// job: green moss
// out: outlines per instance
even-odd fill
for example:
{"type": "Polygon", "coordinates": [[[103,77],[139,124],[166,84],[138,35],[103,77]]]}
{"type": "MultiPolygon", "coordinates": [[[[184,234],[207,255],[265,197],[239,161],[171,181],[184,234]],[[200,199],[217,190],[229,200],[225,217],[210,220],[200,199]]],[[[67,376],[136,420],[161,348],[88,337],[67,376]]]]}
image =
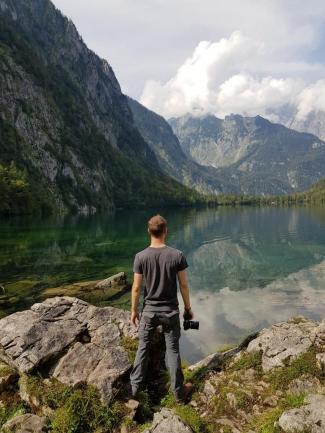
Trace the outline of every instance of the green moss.
{"type": "Polygon", "coordinates": [[[252,429],[258,433],[280,433],[281,429],[276,426],[276,422],[284,411],[302,406],[304,403],[304,394],[295,395],[289,394],[283,399],[279,403],[277,407],[266,411],[261,414],[254,417],[248,426],[247,431],[252,429]]]}
{"type": "Polygon", "coordinates": [[[239,359],[235,361],[233,365],[231,365],[230,370],[231,371],[245,370],[248,369],[252,368],[256,370],[257,372],[261,372],[262,370],[262,353],[263,352],[259,351],[258,352],[246,353],[242,354],[239,359]]]}
{"type": "Polygon", "coordinates": [[[304,317],[300,316],[296,316],[292,317],[292,318],[288,320],[288,323],[296,324],[305,323],[306,321],[306,319],[304,317]]]}
{"type": "Polygon", "coordinates": [[[255,402],[255,396],[253,392],[246,392],[241,388],[231,383],[230,384],[227,380],[219,385],[216,396],[212,398],[211,403],[211,412],[214,418],[217,418],[226,415],[231,415],[235,409],[228,399],[228,395],[231,394],[235,397],[235,405],[237,409],[241,409],[247,412],[251,409],[255,402]]]}
{"type": "Polygon", "coordinates": [[[3,363],[0,360],[0,377],[4,377],[15,373],[15,370],[7,364],[3,363]]]}
{"type": "Polygon", "coordinates": [[[250,425],[257,433],[280,433],[280,429],[279,428],[275,426],[275,423],[279,418],[283,412],[282,408],[275,408],[267,411],[255,418],[254,419],[250,425]]]}
{"type": "Polygon", "coordinates": [[[174,412],[186,423],[190,426],[195,433],[202,433],[210,431],[208,426],[203,420],[198,413],[194,408],[188,405],[179,405],[175,407],[174,412]]]}
{"type": "Polygon", "coordinates": [[[19,415],[23,415],[26,411],[24,404],[20,403],[19,404],[7,406],[0,406],[0,430],[6,422],[12,418],[19,415]]]}
{"type": "Polygon", "coordinates": [[[133,364],[134,362],[138,346],[138,340],[130,337],[128,336],[123,336],[121,340],[121,345],[126,351],[127,352],[129,361],[133,364]]]}
{"type": "Polygon", "coordinates": [[[169,408],[174,408],[177,404],[176,399],[173,393],[171,392],[170,392],[167,394],[161,399],[160,404],[161,406],[169,408]]]}
{"type": "Polygon", "coordinates": [[[95,431],[102,432],[112,432],[120,422],[122,418],[122,412],[121,407],[117,402],[108,407],[104,406],[101,402],[98,390],[92,387],[85,387],[87,388],[75,390],[67,396],[62,406],[57,409],[52,416],[50,421],[51,425],[51,431],[54,433],[70,433],[74,432],[83,433],[87,433],[95,431]]]}
{"type": "Polygon", "coordinates": [[[291,364],[280,368],[275,369],[266,375],[266,379],[271,383],[274,389],[284,389],[288,387],[289,383],[293,380],[298,378],[305,374],[307,374],[323,379],[321,370],[317,366],[316,359],[316,355],[314,351],[310,350],[297,358],[291,361],[291,364]]]}

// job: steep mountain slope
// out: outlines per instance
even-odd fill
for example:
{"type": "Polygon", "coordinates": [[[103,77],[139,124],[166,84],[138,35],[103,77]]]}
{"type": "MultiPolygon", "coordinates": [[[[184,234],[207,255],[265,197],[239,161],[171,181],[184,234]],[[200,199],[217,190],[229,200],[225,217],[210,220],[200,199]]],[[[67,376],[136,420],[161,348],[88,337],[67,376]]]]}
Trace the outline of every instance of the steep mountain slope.
{"type": "Polygon", "coordinates": [[[197,163],[218,167],[224,178],[232,179],[232,183],[238,186],[241,192],[249,194],[283,194],[305,190],[325,175],[325,143],[314,135],[295,131],[278,124],[274,124],[259,116],[252,118],[246,118],[239,115],[231,115],[222,120],[211,115],[205,117],[195,118],[188,115],[178,119],[171,119],[170,123],[185,153],[193,158],[197,163]]]}
{"type": "Polygon", "coordinates": [[[109,64],[100,58],[86,47],[72,22],[63,16],[49,0],[0,0],[0,164],[7,166],[13,161],[18,168],[24,171],[33,195],[40,206],[47,209],[52,207],[72,210],[87,213],[116,206],[135,206],[149,204],[167,204],[186,203],[198,198],[198,195],[163,175],[153,153],[134,125],[131,111],[109,64]]]}
{"type": "Polygon", "coordinates": [[[177,138],[168,122],[162,117],[148,109],[133,99],[128,98],[129,105],[133,113],[134,121],[144,140],[148,143],[155,155],[162,170],[167,174],[186,185],[194,188],[201,192],[209,193],[230,192],[235,192],[239,189],[231,184],[231,180],[224,179],[218,171],[212,167],[203,167],[194,161],[184,153],[177,138]]]}

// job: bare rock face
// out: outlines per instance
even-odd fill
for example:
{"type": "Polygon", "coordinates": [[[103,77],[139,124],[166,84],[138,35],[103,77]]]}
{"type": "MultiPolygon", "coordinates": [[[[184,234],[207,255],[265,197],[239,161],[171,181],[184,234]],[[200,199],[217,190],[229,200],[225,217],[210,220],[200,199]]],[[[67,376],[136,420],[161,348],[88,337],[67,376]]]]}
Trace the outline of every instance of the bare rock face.
{"type": "Polygon", "coordinates": [[[96,386],[100,391],[103,401],[109,402],[112,396],[114,383],[131,367],[127,353],[122,346],[122,338],[126,336],[135,338],[136,334],[131,326],[129,313],[112,307],[98,308],[76,298],[64,297],[57,297],[46,300],[42,303],[33,305],[30,310],[16,313],[0,320],[1,337],[0,343],[8,360],[21,374],[37,370],[46,370],[49,376],[53,376],[64,383],[72,385],[87,383],[96,386]]]}
{"type": "Polygon", "coordinates": [[[314,394],[309,396],[305,399],[307,404],[299,408],[286,411],[281,416],[278,423],[282,430],[287,433],[300,432],[308,431],[312,433],[325,433],[325,396],[321,394],[314,394]]]}
{"type": "Polygon", "coordinates": [[[268,371],[276,367],[280,367],[284,366],[284,361],[291,360],[306,352],[313,344],[316,338],[321,338],[321,335],[316,332],[319,327],[317,323],[303,319],[297,323],[293,322],[281,322],[261,331],[256,339],[252,340],[247,347],[247,352],[251,352],[262,351],[262,366],[264,371],[268,371]]]}
{"type": "Polygon", "coordinates": [[[25,414],[13,418],[6,423],[1,430],[1,433],[44,433],[48,430],[46,428],[47,422],[47,417],[40,417],[36,415],[30,414],[25,414]]]}
{"type": "Polygon", "coordinates": [[[147,429],[142,433],[172,433],[170,432],[177,433],[193,433],[193,430],[186,424],[181,420],[181,418],[176,415],[170,410],[166,409],[162,409],[161,411],[155,414],[152,426],[148,429],[147,429]]]}

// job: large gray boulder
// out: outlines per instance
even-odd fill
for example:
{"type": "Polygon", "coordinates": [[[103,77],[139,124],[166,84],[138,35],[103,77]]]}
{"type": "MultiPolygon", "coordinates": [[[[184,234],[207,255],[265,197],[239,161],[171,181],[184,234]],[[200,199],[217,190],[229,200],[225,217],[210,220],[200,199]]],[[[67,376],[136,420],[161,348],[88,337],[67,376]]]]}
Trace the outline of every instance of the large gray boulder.
{"type": "Polygon", "coordinates": [[[193,433],[193,430],[186,424],[172,411],[164,408],[159,413],[155,413],[152,425],[149,429],[145,429],[143,433],[193,433]]]}
{"type": "Polygon", "coordinates": [[[44,433],[48,430],[46,429],[47,423],[47,417],[40,417],[36,415],[30,414],[25,414],[23,415],[17,416],[7,422],[1,429],[1,433],[44,433]]]}
{"type": "Polygon", "coordinates": [[[278,424],[285,433],[292,433],[307,432],[314,433],[325,433],[325,395],[319,394],[313,394],[306,397],[305,402],[307,404],[299,408],[289,410],[283,413],[279,419],[278,424]]]}
{"type": "Polygon", "coordinates": [[[325,335],[321,326],[316,322],[302,318],[289,322],[281,322],[273,325],[269,328],[263,329],[254,340],[250,342],[246,350],[249,352],[262,351],[262,366],[264,371],[268,371],[276,367],[280,367],[284,366],[284,362],[290,361],[296,358],[300,355],[307,352],[316,340],[320,343],[325,335]]]}
{"type": "Polygon", "coordinates": [[[26,373],[35,370],[46,370],[49,375],[55,377],[62,382],[72,385],[87,383],[95,386],[100,390],[103,401],[109,402],[112,396],[114,384],[131,366],[122,343],[123,337],[136,338],[136,333],[130,322],[130,316],[128,312],[111,307],[98,308],[76,298],[66,297],[55,297],[38,304],[33,305],[30,310],[16,313],[0,320],[0,327],[1,331],[0,343],[7,359],[21,373],[26,373]]]}

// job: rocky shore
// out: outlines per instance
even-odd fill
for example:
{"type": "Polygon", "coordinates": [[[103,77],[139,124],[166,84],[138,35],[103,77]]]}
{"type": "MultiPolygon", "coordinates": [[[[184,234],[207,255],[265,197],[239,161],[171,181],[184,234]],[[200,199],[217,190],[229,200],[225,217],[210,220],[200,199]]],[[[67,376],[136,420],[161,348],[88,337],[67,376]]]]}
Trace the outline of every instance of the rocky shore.
{"type": "Polygon", "coordinates": [[[183,369],[185,377],[194,383],[195,391],[189,406],[178,405],[167,391],[153,401],[152,396],[143,392],[139,402],[128,399],[128,377],[137,343],[135,330],[131,327],[128,312],[112,307],[96,307],[75,297],[58,296],[34,305],[28,310],[12,314],[0,320],[0,433],[50,432],[61,433],[105,432],[188,433],[192,432],[251,433],[325,433],[325,320],[318,322],[299,317],[271,326],[248,338],[239,346],[222,353],[215,353],[195,365],[183,369]]]}

